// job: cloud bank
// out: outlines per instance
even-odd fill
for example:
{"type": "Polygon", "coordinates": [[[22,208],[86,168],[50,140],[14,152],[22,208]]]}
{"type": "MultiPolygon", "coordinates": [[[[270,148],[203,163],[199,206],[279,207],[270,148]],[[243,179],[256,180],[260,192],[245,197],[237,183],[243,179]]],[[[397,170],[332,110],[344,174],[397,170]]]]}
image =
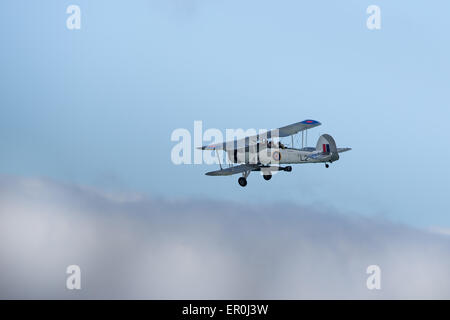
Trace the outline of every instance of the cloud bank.
{"type": "Polygon", "coordinates": [[[0,178],[0,298],[117,299],[290,299],[335,298],[339,299],[406,298],[450,298],[450,237],[374,219],[339,214],[322,209],[284,205],[254,205],[198,200],[176,200],[153,199],[139,194],[111,194],[85,187],[60,183],[51,180],[8,177],[0,178]],[[80,265],[82,273],[82,290],[66,290],[66,267],[73,264],[80,265]],[[366,268],[373,263],[381,267],[381,290],[368,290],[366,268]]]}

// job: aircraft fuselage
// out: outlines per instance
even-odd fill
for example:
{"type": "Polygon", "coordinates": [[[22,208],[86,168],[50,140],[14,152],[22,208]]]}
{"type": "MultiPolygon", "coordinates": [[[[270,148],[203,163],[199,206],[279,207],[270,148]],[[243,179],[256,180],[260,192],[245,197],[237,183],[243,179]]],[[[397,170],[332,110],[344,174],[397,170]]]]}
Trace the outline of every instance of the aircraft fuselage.
{"type": "Polygon", "coordinates": [[[269,148],[265,147],[260,149],[259,146],[255,146],[229,151],[228,155],[229,160],[233,163],[260,164],[264,165],[283,164],[297,164],[306,163],[329,162],[335,161],[337,154],[335,155],[329,152],[325,152],[319,151],[314,148],[305,148],[301,149],[289,148],[269,148]]]}

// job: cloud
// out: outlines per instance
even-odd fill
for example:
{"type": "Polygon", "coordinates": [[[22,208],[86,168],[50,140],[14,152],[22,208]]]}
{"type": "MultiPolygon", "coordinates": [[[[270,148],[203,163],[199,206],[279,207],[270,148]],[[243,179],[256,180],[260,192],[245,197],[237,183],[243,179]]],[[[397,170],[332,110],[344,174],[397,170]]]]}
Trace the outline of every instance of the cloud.
{"type": "Polygon", "coordinates": [[[439,234],[415,229],[381,220],[340,214],[315,208],[284,205],[263,206],[192,199],[188,200],[153,199],[141,194],[112,194],[90,188],[41,179],[6,177],[0,178],[0,298],[48,298],[71,299],[83,298],[192,299],[235,299],[248,298],[261,299],[358,298],[450,298],[450,237],[439,234]],[[65,288],[67,265],[78,264],[82,271],[82,290],[70,291],[65,288]],[[366,285],[366,267],[373,264],[381,267],[381,290],[367,290],[366,285]]]}

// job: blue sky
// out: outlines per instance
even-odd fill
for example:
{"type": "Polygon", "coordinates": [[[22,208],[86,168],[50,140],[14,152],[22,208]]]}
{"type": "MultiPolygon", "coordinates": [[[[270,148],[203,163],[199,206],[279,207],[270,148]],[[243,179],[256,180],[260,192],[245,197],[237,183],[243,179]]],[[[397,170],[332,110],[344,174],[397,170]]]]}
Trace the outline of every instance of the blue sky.
{"type": "Polygon", "coordinates": [[[166,198],[214,199],[245,202],[295,203],[320,207],[331,207],[348,214],[378,215],[415,226],[449,228],[448,199],[449,159],[447,122],[449,118],[450,48],[448,40],[450,3],[443,1],[424,3],[405,1],[328,1],[304,3],[297,1],[37,1],[6,1],[0,4],[1,65],[0,88],[0,174],[49,178],[114,190],[135,191],[166,198]],[[220,178],[203,176],[213,168],[206,165],[176,166],[170,161],[171,133],[176,128],[193,129],[194,120],[202,120],[205,128],[272,128],[307,119],[321,120],[322,126],[310,132],[311,145],[322,132],[334,135],[338,145],[354,148],[328,170],[321,165],[295,166],[291,174],[281,173],[268,183],[253,173],[245,190],[238,186],[236,177],[220,178]],[[81,30],[71,31],[66,28],[66,7],[71,4],[79,4],[82,14],[81,30]],[[366,28],[366,7],[372,4],[381,6],[382,30],[371,31],[366,28]]]}

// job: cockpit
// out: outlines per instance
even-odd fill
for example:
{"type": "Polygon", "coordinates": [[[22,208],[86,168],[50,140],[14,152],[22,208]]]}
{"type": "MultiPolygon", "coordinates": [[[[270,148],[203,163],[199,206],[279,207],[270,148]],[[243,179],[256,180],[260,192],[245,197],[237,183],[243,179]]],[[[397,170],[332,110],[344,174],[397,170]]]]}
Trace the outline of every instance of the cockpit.
{"type": "Polygon", "coordinates": [[[274,142],[270,141],[267,143],[267,147],[270,148],[275,148],[286,149],[286,146],[280,142],[274,142]]]}

